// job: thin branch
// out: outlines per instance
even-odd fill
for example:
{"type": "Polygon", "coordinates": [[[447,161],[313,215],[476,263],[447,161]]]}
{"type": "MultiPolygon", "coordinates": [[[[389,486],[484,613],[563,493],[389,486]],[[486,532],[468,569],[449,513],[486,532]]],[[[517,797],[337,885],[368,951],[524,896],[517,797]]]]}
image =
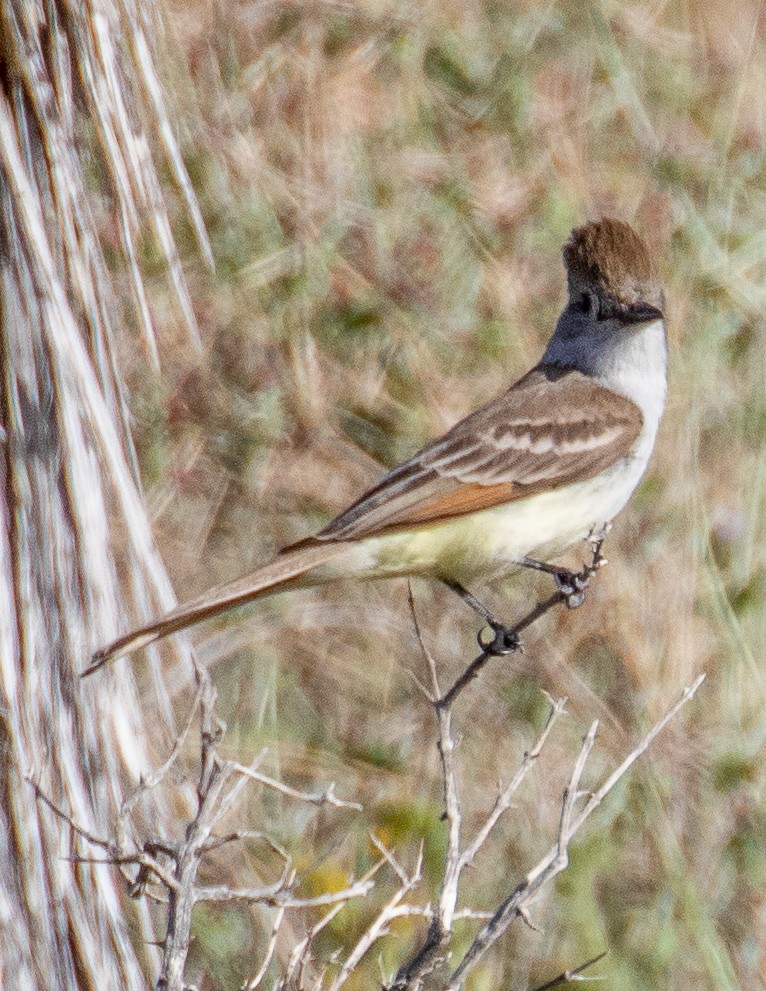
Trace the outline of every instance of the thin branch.
{"type": "Polygon", "coordinates": [[[438,905],[438,914],[434,919],[434,931],[429,936],[429,940],[440,942],[443,934],[450,931],[457,900],[460,869],[460,842],[462,821],[454,757],[456,745],[452,736],[451,710],[449,706],[441,706],[437,703],[441,695],[435,659],[424,642],[416,612],[411,584],[408,582],[408,599],[416,635],[422,655],[427,662],[430,674],[433,694],[431,700],[435,710],[438,726],[438,738],[437,743],[442,770],[445,813],[448,824],[447,849],[443,883],[438,905]]]}
{"type": "MultiPolygon", "coordinates": [[[[375,841],[383,856],[361,879],[348,884],[343,890],[299,898],[294,893],[296,878],[290,856],[277,842],[256,831],[236,830],[217,837],[212,830],[226,816],[244,787],[254,780],[295,800],[341,808],[361,808],[358,804],[338,800],[332,784],[322,791],[308,794],[262,774],[257,768],[267,752],[263,750],[249,767],[219,759],[217,748],[225,730],[215,711],[217,692],[207,672],[195,665],[197,688],[190,715],[167,759],[123,805],[119,819],[121,827],[142,793],[162,779],[179,755],[196,713],[199,719],[199,761],[196,814],[187,826],[182,841],[173,844],[160,840],[147,841],[140,850],[112,840],[103,839],[77,823],[42,792],[38,784],[28,776],[38,796],[85,841],[105,851],[97,861],[120,867],[136,866],[138,875],[127,878],[131,896],[163,900],[149,885],[161,885],[167,907],[167,929],[162,944],[162,963],[156,987],[161,991],[183,991],[193,906],[201,902],[246,902],[268,906],[277,910],[264,960],[248,987],[256,988],[263,980],[275,952],[277,934],[287,911],[330,908],[324,919],[324,924],[351,900],[366,897],[374,885],[373,875],[388,862],[401,881],[400,890],[404,894],[414,882],[380,841],[375,841]],[[284,862],[280,876],[272,883],[256,887],[204,886],[196,884],[202,857],[228,843],[249,838],[263,839],[284,862]]],[[[410,905],[397,905],[389,910],[388,919],[411,913],[410,905]]],[[[381,934],[369,933],[372,944],[381,934]]],[[[305,962],[309,951],[306,943],[306,952],[300,958],[305,962]]],[[[416,872],[419,878],[422,854],[416,872]]]]}
{"type": "Polygon", "coordinates": [[[584,971],[600,961],[607,955],[607,951],[604,951],[576,967],[566,970],[551,980],[542,985],[537,986],[533,991],[550,991],[563,985],[580,981],[599,981],[604,979],[598,976],[585,977],[581,976],[584,971]]]}
{"type": "MultiPolygon", "coordinates": [[[[78,856],[69,859],[76,862],[89,863],[101,863],[117,866],[136,866],[147,872],[154,874],[159,882],[168,889],[174,889],[176,885],[175,878],[156,859],[144,850],[127,851],[122,845],[96,835],[80,824],[69,814],[52,800],[42,789],[39,784],[31,775],[25,776],[32,786],[38,799],[44,803],[58,818],[65,822],[83,839],[92,845],[105,850],[108,856],[101,858],[89,858],[78,856]]],[[[130,884],[135,884],[134,879],[128,878],[130,884]]]]}
{"type": "Polygon", "coordinates": [[[690,687],[686,688],[679,699],[663,718],[650,730],[638,745],[590,798],[581,812],[575,816],[574,808],[585,763],[595,740],[596,722],[592,725],[581,750],[563,799],[557,840],[547,853],[497,909],[490,921],[479,933],[445,987],[445,991],[459,991],[469,972],[504,932],[523,907],[542,887],[566,867],[568,860],[568,844],[620,779],[643,753],[662,730],[693,697],[704,680],[703,674],[690,687]]]}
{"type": "MultiPolygon", "coordinates": [[[[309,932],[303,940],[295,946],[290,958],[284,979],[279,984],[279,988],[299,988],[303,986],[303,972],[310,962],[311,958],[311,947],[315,938],[338,914],[347,902],[340,902],[332,907],[309,932]]],[[[377,862],[360,878],[361,883],[371,880],[388,860],[385,856],[377,862]]],[[[316,986],[321,988],[321,980],[316,986]]]]}
{"type": "Polygon", "coordinates": [[[370,840],[378,850],[397,876],[401,884],[404,885],[408,883],[408,876],[402,866],[400,865],[391,852],[381,840],[373,833],[369,833],[370,840]]]}
{"type": "Polygon", "coordinates": [[[462,818],[455,762],[455,742],[452,731],[452,705],[457,693],[441,697],[435,660],[423,641],[410,587],[409,603],[414,626],[421,652],[428,665],[432,687],[432,694],[427,693],[435,712],[438,729],[437,745],[441,761],[445,816],[448,826],[447,843],[441,891],[426,937],[417,951],[399,970],[389,991],[404,991],[411,987],[418,987],[425,975],[433,972],[438,963],[441,949],[450,940],[458,901],[461,875],[466,866],[471,864],[505,810],[509,807],[513,796],[544,746],[556,720],[564,710],[565,700],[554,702],[545,727],[533,749],[525,754],[521,767],[497,800],[485,823],[465,850],[461,851],[462,818]]]}
{"type": "Polygon", "coordinates": [[[625,759],[597,791],[592,794],[586,805],[574,822],[572,828],[577,831],[634,763],[643,755],[658,735],[678,713],[693,697],[706,679],[706,673],[701,673],[691,686],[687,687],[674,705],[659,722],[655,724],[638,745],[625,759]]]}
{"type": "Polygon", "coordinates": [[[395,893],[378,914],[348,955],[339,972],[327,991],[338,991],[344,985],[359,963],[376,941],[387,934],[389,923],[396,918],[410,914],[409,906],[402,904],[403,900],[420,881],[422,869],[422,853],[412,875],[395,893]]]}
{"type": "Polygon", "coordinates": [[[101,838],[79,823],[52,800],[42,789],[38,782],[30,773],[24,775],[34,789],[37,798],[41,801],[60,819],[65,822],[82,838],[116,856],[121,856],[116,845],[110,840],[101,838]]]}
{"type": "Polygon", "coordinates": [[[176,762],[193,724],[196,713],[202,697],[203,685],[199,682],[190,708],[186,723],[177,737],[169,754],[165,761],[149,775],[142,778],[138,786],[128,798],[123,802],[120,815],[121,820],[128,818],[141,798],[145,793],[159,784],[176,762]]]}
{"type": "Polygon", "coordinates": [[[289,863],[291,859],[289,854],[271,837],[257,830],[238,830],[223,836],[212,836],[204,846],[204,852],[208,853],[218,849],[227,844],[249,840],[259,840],[263,842],[284,861],[289,863]]]}
{"type": "Polygon", "coordinates": [[[287,907],[283,904],[276,912],[265,954],[260,967],[255,975],[241,986],[241,991],[255,991],[264,979],[267,973],[274,955],[280,930],[285,917],[287,907]]]}
{"type": "Polygon", "coordinates": [[[431,916],[431,922],[425,939],[419,949],[404,966],[399,969],[389,991],[399,991],[411,986],[418,986],[423,976],[432,971],[436,965],[440,948],[449,939],[458,897],[460,874],[460,849],[462,820],[454,756],[456,745],[452,735],[452,707],[439,705],[440,691],[435,660],[423,640],[415,608],[411,586],[409,586],[409,604],[415,630],[421,652],[429,668],[433,695],[425,693],[434,708],[438,729],[437,746],[441,761],[445,815],[448,824],[447,843],[442,885],[436,909],[431,916]]]}
{"type": "Polygon", "coordinates": [[[361,811],[363,807],[359,803],[342,800],[335,795],[335,784],[331,783],[324,791],[313,793],[303,792],[243,765],[234,762],[230,765],[235,772],[258,782],[291,798],[319,806],[327,804],[337,808],[343,808],[361,811]]]}
{"type": "Polygon", "coordinates": [[[250,889],[225,886],[211,886],[195,887],[194,892],[195,902],[214,902],[221,903],[235,901],[245,901],[262,904],[273,907],[281,907],[293,909],[303,909],[328,906],[340,902],[345,903],[351,899],[365,896],[375,884],[371,881],[358,881],[342,890],[305,898],[296,898],[286,886],[287,880],[283,878],[271,885],[250,889]]]}
{"type": "Polygon", "coordinates": [[[550,712],[546,724],[535,745],[524,754],[522,762],[518,770],[504,790],[498,797],[493,808],[482,827],[478,831],[473,840],[464,850],[460,859],[460,870],[472,863],[504,812],[510,808],[513,796],[541,753],[557,720],[565,711],[566,698],[552,700],[550,712]]]}

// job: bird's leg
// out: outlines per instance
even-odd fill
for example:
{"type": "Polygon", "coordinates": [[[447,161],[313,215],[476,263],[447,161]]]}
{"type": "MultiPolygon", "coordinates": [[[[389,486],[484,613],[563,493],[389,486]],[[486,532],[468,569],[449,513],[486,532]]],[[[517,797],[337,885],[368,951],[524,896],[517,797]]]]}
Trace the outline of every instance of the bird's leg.
{"type": "Polygon", "coordinates": [[[439,708],[448,708],[471,681],[476,678],[492,657],[507,655],[523,649],[521,635],[524,630],[551,609],[562,602],[562,595],[558,590],[547,599],[539,603],[511,627],[498,623],[487,609],[469,592],[456,582],[444,581],[446,585],[454,591],[489,624],[492,636],[491,640],[484,635],[484,629],[477,635],[481,652],[456,680],[451,687],[436,703],[439,708]]]}
{"type": "Polygon", "coordinates": [[[488,608],[458,582],[446,579],[442,579],[443,583],[451,590],[457,594],[468,606],[488,623],[492,624],[496,622],[488,608]]]}
{"type": "Polygon", "coordinates": [[[558,593],[562,596],[564,601],[568,608],[577,608],[583,603],[585,590],[588,583],[588,577],[585,573],[586,569],[580,572],[575,572],[569,569],[526,557],[518,561],[521,566],[553,575],[558,593]]]}
{"type": "Polygon", "coordinates": [[[477,639],[482,652],[463,672],[437,703],[440,708],[449,707],[455,699],[478,674],[493,656],[507,655],[522,649],[521,633],[558,604],[565,604],[570,608],[577,608],[584,600],[584,594],[591,577],[608,561],[600,554],[607,527],[603,527],[591,532],[587,539],[592,545],[592,560],[583,566],[580,572],[573,572],[527,558],[522,563],[529,567],[553,574],[557,587],[553,594],[536,605],[512,626],[507,626],[498,622],[487,608],[471,593],[456,581],[442,579],[443,583],[462,598],[488,625],[491,631],[491,640],[485,634],[485,628],[480,631],[477,639]]]}
{"type": "Polygon", "coordinates": [[[492,632],[491,639],[484,636],[486,627],[480,631],[477,638],[482,651],[491,656],[500,656],[508,654],[520,649],[521,642],[518,630],[514,627],[508,627],[496,620],[488,608],[458,582],[450,580],[443,579],[443,583],[454,592],[475,612],[484,620],[492,632]]]}
{"type": "Polygon", "coordinates": [[[553,574],[556,579],[557,588],[553,594],[536,605],[512,626],[507,626],[498,622],[486,606],[458,582],[442,578],[442,582],[455,593],[488,624],[492,635],[490,640],[485,634],[485,629],[481,630],[477,638],[481,651],[480,655],[466,668],[449,689],[436,703],[438,708],[448,708],[465,688],[480,672],[493,656],[507,655],[522,649],[521,633],[557,605],[564,603],[570,608],[575,608],[583,603],[585,590],[591,577],[607,562],[600,552],[609,525],[589,533],[587,540],[592,544],[592,559],[580,572],[573,572],[530,559],[519,562],[538,570],[553,574]]]}

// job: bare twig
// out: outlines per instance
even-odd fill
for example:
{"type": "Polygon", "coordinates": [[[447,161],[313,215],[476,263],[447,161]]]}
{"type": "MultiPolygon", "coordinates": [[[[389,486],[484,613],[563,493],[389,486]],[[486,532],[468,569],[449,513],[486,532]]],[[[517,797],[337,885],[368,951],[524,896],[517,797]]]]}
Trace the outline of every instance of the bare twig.
{"type": "Polygon", "coordinates": [[[232,769],[238,773],[262,784],[291,798],[320,806],[325,804],[338,808],[361,810],[362,806],[358,803],[339,799],[335,794],[335,786],[333,782],[323,791],[312,793],[308,793],[288,786],[283,783],[258,772],[254,768],[232,763],[232,769]]]}
{"type": "Polygon", "coordinates": [[[542,985],[537,986],[533,991],[551,991],[566,984],[581,981],[599,981],[603,979],[597,976],[585,977],[582,976],[583,972],[601,960],[606,956],[606,951],[603,952],[581,964],[574,968],[568,969],[542,985]]]}
{"type": "Polygon", "coordinates": [[[556,720],[564,710],[565,700],[555,700],[543,731],[533,748],[525,754],[521,766],[508,785],[498,797],[486,821],[469,844],[461,850],[462,819],[455,763],[455,742],[452,732],[452,704],[458,693],[441,695],[435,661],[423,640],[410,587],[409,602],[414,626],[422,656],[427,662],[432,687],[427,696],[434,708],[438,727],[437,745],[441,762],[444,796],[445,818],[448,824],[447,845],[441,890],[428,932],[420,948],[399,971],[388,991],[404,991],[411,987],[417,987],[426,974],[433,972],[441,957],[440,951],[449,942],[456,913],[461,875],[465,868],[472,863],[502,815],[510,806],[512,797],[542,750],[556,720]]]}
{"type": "Polygon", "coordinates": [[[264,979],[267,973],[274,955],[279,934],[281,928],[285,918],[287,906],[281,905],[275,915],[266,951],[260,967],[254,976],[242,985],[241,991],[255,991],[264,979]]]}
{"type": "MultiPolygon", "coordinates": [[[[28,774],[27,779],[32,786],[38,799],[44,803],[57,817],[68,824],[81,838],[105,851],[107,856],[103,858],[89,858],[78,856],[71,858],[75,862],[110,864],[118,866],[138,866],[139,873],[155,875],[157,879],[165,888],[170,889],[176,886],[175,878],[163,866],[149,850],[128,849],[121,844],[98,836],[78,822],[68,813],[54,802],[42,789],[37,780],[28,774]]],[[[161,848],[159,852],[166,853],[167,848],[161,848]]],[[[128,878],[131,885],[136,883],[133,879],[128,878]]]]}
{"type": "Polygon", "coordinates": [[[456,745],[452,735],[452,714],[450,705],[439,705],[440,691],[435,661],[423,640],[415,609],[411,585],[408,589],[410,611],[421,652],[427,663],[431,679],[432,693],[427,695],[436,713],[438,728],[437,746],[441,760],[445,814],[448,826],[447,847],[441,891],[425,940],[419,950],[397,974],[390,991],[417,984],[424,974],[431,972],[438,962],[439,950],[450,936],[457,901],[460,873],[460,847],[462,820],[454,757],[456,745]]]}
{"type": "Polygon", "coordinates": [[[392,853],[379,838],[370,832],[370,839],[373,844],[382,854],[384,859],[392,869],[402,885],[407,885],[409,877],[404,868],[398,862],[392,853]]]}
{"type": "MultiPolygon", "coordinates": [[[[595,742],[598,723],[594,722],[586,735],[562,797],[556,841],[547,854],[527,875],[489,917],[450,978],[441,976],[456,914],[461,873],[476,858],[503,814],[510,806],[514,794],[545,745],[556,721],[564,711],[565,699],[553,701],[548,720],[534,747],[525,754],[519,769],[497,798],[491,811],[471,842],[461,849],[462,816],[455,761],[455,743],[452,725],[452,704],[478,668],[472,666],[441,696],[435,661],[422,638],[410,589],[410,606],[421,653],[428,666],[431,688],[422,690],[435,710],[438,730],[437,743],[441,762],[444,793],[444,815],[448,828],[442,887],[427,934],[419,948],[399,970],[388,991],[418,991],[429,974],[428,986],[458,991],[470,970],[503,933],[514,918],[521,917],[534,928],[529,917],[529,905],[539,890],[568,866],[570,841],[617,782],[646,750],[657,735],[696,692],[703,679],[699,678],[595,792],[589,794],[584,806],[578,813],[577,804],[581,796],[580,783],[595,742]]],[[[593,562],[570,584],[581,592],[591,576],[602,565],[601,540],[594,542],[593,562]]],[[[527,623],[537,617],[545,604],[541,604],[520,622],[527,623]]],[[[566,980],[578,980],[579,970],[572,970],[566,980]]],[[[559,591],[557,601],[567,594],[559,591]]]]}
{"type": "Polygon", "coordinates": [[[330,985],[327,991],[339,991],[353,973],[358,964],[374,944],[378,940],[387,934],[389,925],[394,919],[411,914],[411,906],[403,903],[404,899],[420,881],[422,869],[422,854],[420,854],[414,871],[404,881],[361,936],[346,958],[338,974],[330,985]]]}
{"type": "MultiPolygon", "coordinates": [[[[324,924],[350,900],[366,897],[374,885],[373,875],[388,861],[402,881],[400,901],[414,882],[379,841],[377,846],[385,855],[362,879],[352,881],[342,890],[301,897],[295,894],[298,880],[287,852],[273,840],[254,830],[233,831],[217,837],[213,831],[229,811],[244,786],[253,781],[296,800],[342,808],[360,808],[357,804],[343,801],[335,795],[333,784],[317,793],[304,792],[264,775],[256,769],[267,751],[262,751],[249,767],[219,759],[217,748],[225,729],[215,714],[216,690],[206,671],[195,665],[197,689],[189,717],[165,762],[147,778],[124,805],[120,818],[120,840],[105,839],[79,824],[45,794],[30,774],[37,796],[84,840],[105,852],[100,858],[74,858],[82,862],[96,862],[137,869],[135,875],[127,876],[129,893],[135,897],[145,895],[167,906],[167,931],[161,943],[162,961],[156,987],[162,991],[182,991],[193,909],[198,902],[249,902],[277,909],[264,959],[247,988],[256,988],[263,980],[275,952],[277,936],[287,911],[329,908],[324,924]],[[155,786],[179,755],[195,712],[200,716],[200,743],[196,814],[187,825],[182,841],[149,840],[140,848],[128,838],[127,817],[145,791],[155,786]],[[262,839],[282,861],[282,869],[275,881],[255,887],[197,884],[197,877],[203,857],[227,843],[250,838],[262,839]]],[[[378,923],[379,931],[368,933],[369,946],[384,933],[386,920],[410,913],[410,906],[396,904],[378,923]]],[[[363,940],[355,950],[364,953],[363,940]]]]}
{"type": "Polygon", "coordinates": [[[132,813],[137,803],[146,792],[159,784],[176,762],[193,724],[194,718],[202,697],[203,683],[198,683],[194,699],[190,708],[186,723],[177,737],[166,760],[148,776],[143,776],[137,788],[123,802],[120,816],[121,820],[127,819],[132,813]]]}
{"type": "Polygon", "coordinates": [[[541,753],[557,719],[565,712],[566,698],[551,699],[551,707],[545,727],[533,747],[523,755],[522,763],[510,782],[498,797],[490,813],[482,826],[477,832],[473,840],[464,850],[461,856],[461,869],[472,864],[474,859],[487,840],[491,832],[503,814],[510,808],[512,799],[519,787],[541,753]]]}
{"type": "MultiPolygon", "coordinates": [[[[346,902],[339,902],[331,908],[294,948],[291,954],[284,978],[279,983],[278,988],[296,989],[304,987],[304,972],[312,960],[311,951],[313,943],[318,934],[334,919],[343,908],[346,902]]],[[[371,837],[372,841],[383,853],[383,857],[379,860],[360,878],[360,882],[365,883],[371,881],[385,863],[391,864],[390,853],[377,838],[371,837]]],[[[321,978],[314,986],[321,987],[322,983],[321,978]]],[[[430,907],[426,910],[430,913],[430,907]]]]}
{"type": "Polygon", "coordinates": [[[286,877],[270,885],[252,889],[244,888],[234,888],[222,885],[218,886],[194,887],[195,902],[216,902],[249,901],[273,907],[293,909],[303,909],[329,906],[339,903],[345,903],[352,899],[366,896],[374,885],[373,881],[360,881],[350,884],[347,888],[311,897],[301,898],[292,895],[286,877]]]}
{"type": "Polygon", "coordinates": [[[700,675],[690,687],[686,688],[679,699],[663,718],[656,724],[619,766],[590,797],[581,811],[575,815],[574,808],[585,763],[594,743],[597,723],[592,725],[585,739],[562,802],[560,824],[556,843],[497,909],[492,918],[479,933],[445,987],[445,991],[459,991],[469,972],[504,932],[526,903],[547,883],[564,870],[568,862],[568,844],[620,779],[643,753],[662,730],[693,697],[704,680],[704,675],[700,675]]]}
{"type": "Polygon", "coordinates": [[[573,831],[577,831],[634,763],[644,754],[657,736],[679,712],[694,696],[705,680],[706,676],[703,672],[697,678],[690,687],[685,688],[681,696],[665,716],[652,727],[639,744],[625,759],[596,792],[592,794],[585,807],[573,823],[572,827],[573,831]]]}

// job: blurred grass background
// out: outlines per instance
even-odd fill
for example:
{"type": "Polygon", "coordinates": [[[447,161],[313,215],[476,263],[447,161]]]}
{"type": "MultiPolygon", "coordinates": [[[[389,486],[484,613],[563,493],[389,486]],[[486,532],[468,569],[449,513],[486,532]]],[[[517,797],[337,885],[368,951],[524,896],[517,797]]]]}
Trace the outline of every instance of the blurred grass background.
{"type": "MultiPolygon", "coordinates": [[[[766,571],[763,537],[766,326],[766,58],[764,9],[750,0],[629,3],[342,0],[163,0],[170,41],[165,69],[186,158],[213,245],[217,272],[206,271],[179,208],[176,226],[205,347],[201,356],[189,350],[158,259],[151,305],[163,331],[162,375],[148,375],[138,340],[124,340],[137,442],[155,529],[180,599],[245,572],[285,543],[314,531],[401,458],[514,380],[538,358],[565,298],[560,248],[573,226],[607,213],[631,220],[656,251],[667,292],[672,362],[669,405],[649,475],[608,541],[609,564],[580,612],[552,617],[529,634],[523,658],[493,663],[459,704],[467,828],[476,823],[541,726],[547,692],[569,696],[569,714],[488,853],[467,882],[463,903],[490,909],[553,840],[561,791],[585,725],[599,717],[603,766],[620,758],[700,670],[710,676],[702,691],[575,843],[570,869],[536,906],[536,933],[518,923],[470,979],[470,989],[527,988],[608,948],[597,969],[607,988],[766,988],[766,809],[764,802],[766,571]]],[[[409,865],[424,841],[427,879],[437,882],[445,840],[433,718],[405,671],[423,672],[402,582],[287,594],[194,636],[216,668],[230,752],[241,760],[268,744],[272,770],[308,787],[333,779],[343,797],[360,797],[367,814],[304,812],[272,800],[252,811],[293,852],[307,891],[342,883],[374,858],[365,830],[373,827],[409,865]]],[[[212,986],[232,987],[252,973],[271,924],[267,915],[200,910],[195,931],[195,963],[216,975],[212,986]]],[[[419,617],[447,682],[475,653],[476,620],[441,589],[416,582],[419,617]]],[[[351,986],[375,987],[422,928],[408,919],[373,953],[351,986]]],[[[526,579],[486,592],[499,614],[513,618],[543,586],[526,579]]],[[[322,946],[350,939],[371,911],[359,905],[342,914],[322,946]]]]}

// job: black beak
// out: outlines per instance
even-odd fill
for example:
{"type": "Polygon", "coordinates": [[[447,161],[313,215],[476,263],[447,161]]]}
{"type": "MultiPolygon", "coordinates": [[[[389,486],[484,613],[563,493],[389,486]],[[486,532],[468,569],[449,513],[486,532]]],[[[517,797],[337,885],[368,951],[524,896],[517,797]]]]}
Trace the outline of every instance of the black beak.
{"type": "Polygon", "coordinates": [[[622,319],[628,323],[640,323],[649,322],[654,320],[663,319],[664,315],[661,309],[646,303],[639,302],[626,307],[621,315],[622,319]]]}

